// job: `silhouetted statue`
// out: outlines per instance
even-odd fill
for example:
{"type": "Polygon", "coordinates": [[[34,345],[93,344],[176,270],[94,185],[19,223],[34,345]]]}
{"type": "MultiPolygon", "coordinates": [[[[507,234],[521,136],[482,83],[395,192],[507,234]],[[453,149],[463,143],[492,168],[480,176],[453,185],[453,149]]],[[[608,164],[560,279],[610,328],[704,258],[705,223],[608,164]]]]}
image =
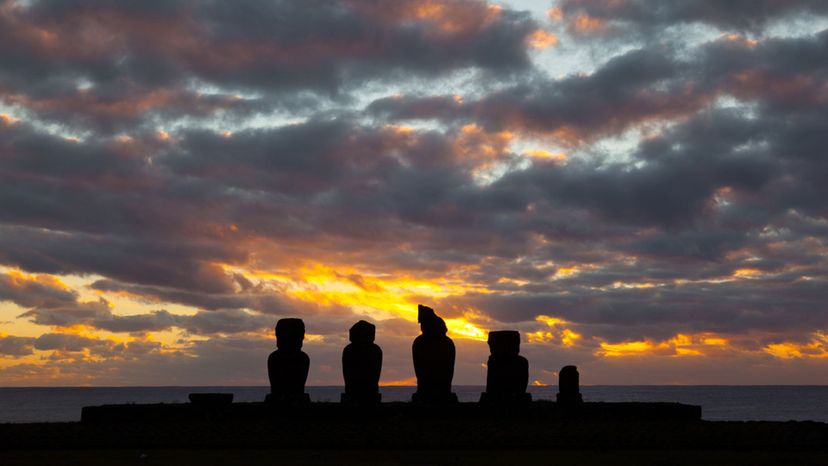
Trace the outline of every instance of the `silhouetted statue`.
{"type": "Polygon", "coordinates": [[[417,378],[417,391],[413,396],[412,401],[437,404],[457,402],[457,395],[451,392],[451,384],[453,376],[456,350],[453,342],[447,335],[447,328],[444,320],[435,314],[434,310],[426,306],[418,305],[418,320],[420,324],[422,333],[414,341],[412,349],[415,374],[417,378]]]}
{"type": "Polygon", "coordinates": [[[531,395],[526,392],[528,381],[528,363],[527,359],[519,355],[520,335],[518,331],[489,331],[488,342],[491,354],[488,359],[486,392],[481,395],[480,403],[510,403],[531,402],[531,395]]]}
{"type": "Polygon", "coordinates": [[[266,401],[280,403],[304,403],[309,402],[309,396],[303,392],[309,369],[309,357],[301,351],[305,329],[303,321],[297,318],[285,318],[279,320],[275,328],[277,343],[277,350],[270,354],[268,361],[268,372],[271,388],[271,392],[266,401]]]}
{"type": "Polygon", "coordinates": [[[576,366],[572,365],[569,365],[562,368],[559,373],[559,392],[557,395],[557,402],[563,404],[569,404],[569,405],[582,403],[583,399],[579,391],[579,374],[576,366]]]}
{"type": "Polygon", "coordinates": [[[381,373],[382,361],[382,349],[374,343],[376,329],[374,325],[361,319],[350,328],[349,335],[350,344],[345,347],[342,356],[342,364],[345,383],[345,392],[341,398],[342,403],[357,404],[375,404],[380,402],[381,398],[378,385],[381,373]]]}

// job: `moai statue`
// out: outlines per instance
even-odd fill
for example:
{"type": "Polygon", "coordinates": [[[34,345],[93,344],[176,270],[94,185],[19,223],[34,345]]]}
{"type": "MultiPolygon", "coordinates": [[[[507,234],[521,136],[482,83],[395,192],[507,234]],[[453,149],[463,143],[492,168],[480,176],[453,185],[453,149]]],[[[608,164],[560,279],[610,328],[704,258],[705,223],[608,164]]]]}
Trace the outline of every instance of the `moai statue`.
{"type": "Polygon", "coordinates": [[[342,356],[342,365],[345,382],[345,392],[341,397],[342,403],[365,405],[379,404],[381,398],[379,391],[379,382],[382,365],[382,349],[374,343],[376,329],[374,325],[361,319],[350,328],[349,334],[350,344],[345,347],[342,356]]]}
{"type": "Polygon", "coordinates": [[[579,404],[583,402],[582,396],[579,391],[579,374],[576,366],[569,365],[562,368],[559,372],[559,392],[556,397],[559,404],[572,405],[579,404]]]}
{"type": "Polygon", "coordinates": [[[456,350],[453,342],[447,335],[447,328],[444,320],[435,314],[434,310],[426,306],[418,305],[418,320],[420,324],[422,333],[414,341],[412,350],[415,373],[417,380],[417,391],[411,399],[415,402],[438,404],[453,403],[457,402],[457,395],[451,392],[456,350]]]}
{"type": "Polygon", "coordinates": [[[309,357],[301,350],[303,342],[305,329],[303,321],[297,318],[285,318],[279,320],[275,328],[277,343],[277,350],[270,354],[268,361],[268,373],[272,392],[267,397],[266,401],[279,403],[300,404],[309,402],[309,397],[304,391],[309,369],[309,357]]]}
{"type": "Polygon", "coordinates": [[[486,391],[481,396],[481,403],[499,404],[504,403],[519,403],[531,401],[531,395],[526,392],[528,384],[528,363],[527,359],[519,355],[520,335],[518,331],[491,331],[488,336],[488,343],[491,354],[488,359],[488,363],[486,391]]]}

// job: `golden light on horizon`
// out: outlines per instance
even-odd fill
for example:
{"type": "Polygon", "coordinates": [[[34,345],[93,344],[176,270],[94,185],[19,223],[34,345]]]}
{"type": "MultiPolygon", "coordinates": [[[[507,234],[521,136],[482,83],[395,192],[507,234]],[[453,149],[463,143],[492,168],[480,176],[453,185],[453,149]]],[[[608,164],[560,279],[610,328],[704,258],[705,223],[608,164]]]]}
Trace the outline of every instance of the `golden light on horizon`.
{"type": "Polygon", "coordinates": [[[404,379],[392,380],[380,380],[379,385],[383,387],[408,386],[415,386],[417,383],[416,377],[412,376],[404,379]]]}
{"type": "Polygon", "coordinates": [[[658,355],[678,357],[691,356],[704,356],[711,352],[719,351],[729,345],[729,341],[725,338],[707,333],[697,334],[687,334],[679,333],[664,341],[642,340],[634,340],[616,343],[611,343],[604,341],[599,342],[599,349],[594,353],[598,356],[614,358],[622,357],[658,355]]]}
{"type": "Polygon", "coordinates": [[[781,342],[768,344],[763,349],[764,352],[777,358],[782,359],[787,359],[810,358],[819,359],[828,358],[828,334],[821,332],[815,332],[812,336],[812,340],[806,343],[788,342],[781,342]]]}
{"type": "MultiPolygon", "coordinates": [[[[317,305],[341,305],[369,315],[378,320],[399,317],[416,323],[418,304],[431,304],[422,301],[428,298],[437,300],[470,292],[487,294],[493,292],[484,286],[468,283],[461,278],[441,278],[427,279],[404,275],[368,273],[352,267],[335,266],[314,262],[298,266],[294,272],[287,273],[260,271],[247,271],[241,268],[224,266],[225,270],[241,274],[250,279],[259,279],[274,283],[290,297],[317,305]]],[[[451,336],[482,341],[487,339],[487,330],[468,320],[476,311],[470,308],[463,316],[444,318],[451,336]]]]}

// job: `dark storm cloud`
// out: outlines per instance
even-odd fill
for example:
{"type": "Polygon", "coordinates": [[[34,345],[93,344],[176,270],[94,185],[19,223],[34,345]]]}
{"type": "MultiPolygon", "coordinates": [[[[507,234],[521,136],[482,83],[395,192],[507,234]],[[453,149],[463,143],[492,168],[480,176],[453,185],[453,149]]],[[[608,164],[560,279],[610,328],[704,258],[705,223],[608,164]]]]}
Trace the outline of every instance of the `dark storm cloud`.
{"type": "MultiPolygon", "coordinates": [[[[660,285],[647,288],[634,288],[614,287],[611,283],[599,284],[591,282],[588,272],[585,276],[556,282],[541,290],[500,295],[471,295],[446,301],[451,305],[471,305],[498,321],[511,324],[532,320],[538,315],[554,315],[565,319],[582,329],[589,329],[589,334],[613,341],[636,340],[651,338],[662,340],[683,332],[720,332],[724,334],[735,334],[757,330],[771,333],[780,330],[799,332],[828,327],[828,317],[825,303],[828,297],[824,290],[825,278],[804,280],[798,274],[784,275],[773,278],[756,278],[746,282],[730,280],[714,285],[708,282],[660,285]]],[[[826,269],[822,267],[813,271],[824,277],[826,269]]]]}
{"type": "Polygon", "coordinates": [[[669,54],[669,49],[638,49],[614,57],[591,74],[570,76],[560,79],[538,77],[525,83],[486,95],[479,100],[460,103],[450,97],[400,98],[384,98],[374,102],[368,108],[369,112],[395,119],[439,119],[443,121],[466,120],[481,122],[492,130],[505,129],[529,131],[535,133],[554,135],[567,144],[577,144],[583,140],[621,131],[636,123],[649,120],[672,117],[697,111],[709,100],[714,90],[699,88],[686,80],[693,64],[677,60],[669,54]]]}
{"type": "Polygon", "coordinates": [[[68,327],[85,323],[97,318],[105,318],[112,315],[107,302],[103,300],[95,302],[78,302],[63,306],[42,308],[38,307],[32,309],[24,313],[20,314],[19,318],[29,318],[31,322],[41,325],[47,326],[68,327]]]}
{"type": "Polygon", "coordinates": [[[261,330],[270,327],[273,323],[273,317],[233,309],[231,310],[202,311],[190,316],[175,315],[164,310],[154,311],[150,313],[125,316],[115,316],[111,315],[106,318],[89,321],[88,324],[93,327],[113,332],[123,332],[136,333],[154,331],[169,330],[173,328],[179,328],[193,334],[204,335],[219,334],[224,333],[228,334],[261,330]]]}
{"type": "MultiPolygon", "coordinates": [[[[240,294],[221,304],[230,304],[235,308],[225,309],[212,308],[208,311],[200,311],[192,315],[178,315],[162,310],[124,316],[113,314],[111,304],[104,299],[82,302],[76,292],[70,290],[49,276],[28,276],[12,273],[0,274],[0,301],[10,301],[21,307],[30,308],[18,316],[38,325],[54,327],[68,327],[83,325],[112,332],[140,333],[178,328],[194,334],[238,333],[259,330],[272,326],[275,321],[273,317],[259,312],[288,314],[300,312],[295,303],[290,307],[286,299],[280,298],[276,290],[258,290],[263,298],[260,302],[250,297],[251,288],[246,289],[247,294],[240,294]],[[279,303],[279,307],[263,307],[262,302],[279,303]],[[250,308],[256,311],[248,312],[237,308],[250,308]]],[[[20,340],[9,340],[4,345],[26,351],[20,340]]],[[[113,291],[125,291],[124,287],[116,288],[114,282],[108,287],[101,283],[95,288],[113,291]]],[[[143,291],[140,295],[146,298],[154,296],[147,290],[133,290],[129,292],[143,291]]],[[[312,306],[304,306],[300,311],[309,312],[312,306]]],[[[198,303],[186,302],[187,304],[199,307],[198,303]]],[[[328,309],[328,319],[334,310],[328,309]]],[[[177,302],[168,297],[164,301],[177,302]]]]}
{"type": "Polygon", "coordinates": [[[680,58],[666,45],[654,45],[628,51],[611,58],[592,73],[555,79],[538,77],[473,100],[458,101],[452,96],[397,96],[378,99],[367,107],[367,113],[395,120],[435,119],[445,123],[473,121],[492,130],[518,130],[552,137],[567,145],[576,146],[602,136],[613,135],[639,124],[683,118],[708,108],[717,97],[730,96],[745,102],[758,102],[769,110],[802,113],[824,107],[823,99],[810,98],[822,94],[820,87],[826,73],[828,34],[824,32],[815,36],[800,38],[770,38],[754,44],[746,43],[743,38],[721,38],[701,45],[687,57],[680,58]]]}
{"type": "MultiPolygon", "coordinates": [[[[254,309],[265,314],[288,314],[299,311],[296,303],[292,303],[282,295],[281,290],[276,288],[250,285],[236,292],[228,293],[206,293],[195,290],[190,290],[180,287],[159,287],[140,285],[109,280],[99,280],[90,285],[94,289],[107,292],[126,292],[162,302],[171,302],[211,310],[216,310],[224,308],[245,308],[254,309]]],[[[303,305],[302,310],[307,311],[303,305]]]]}
{"type": "Polygon", "coordinates": [[[388,5],[354,0],[339,3],[278,1],[204,2],[180,1],[136,7],[133,2],[85,2],[37,1],[27,8],[11,0],[4,0],[0,14],[0,59],[5,65],[0,72],[0,101],[25,108],[43,118],[82,128],[114,131],[135,125],[151,117],[202,116],[223,111],[257,112],[298,99],[302,96],[262,96],[250,101],[236,97],[235,92],[308,92],[336,96],[362,80],[381,80],[410,75],[435,76],[454,70],[477,68],[497,73],[510,73],[530,66],[524,42],[537,26],[528,14],[490,7],[485,2],[424,2],[409,0],[388,5]],[[210,95],[202,90],[210,86],[222,88],[219,94],[210,95]]]}
{"type": "MultiPolygon", "coordinates": [[[[118,343],[110,340],[86,337],[74,334],[58,333],[46,333],[34,338],[0,337],[0,354],[9,347],[9,343],[13,342],[15,346],[10,347],[11,351],[4,354],[14,357],[26,356],[32,354],[34,350],[51,352],[48,357],[51,366],[57,367],[61,364],[83,365],[89,356],[97,359],[102,358],[113,361],[137,360],[159,350],[160,344],[156,342],[144,341],[134,341],[126,343],[118,343]]],[[[13,368],[7,372],[14,372],[13,368]]]]}
{"type": "Polygon", "coordinates": [[[109,342],[102,340],[84,337],[79,335],[59,333],[46,333],[35,339],[34,344],[34,348],[42,351],[55,350],[70,352],[81,352],[88,348],[93,348],[101,346],[108,346],[109,342]]]}
{"type": "Polygon", "coordinates": [[[34,338],[13,336],[0,336],[0,357],[20,357],[29,355],[33,353],[33,346],[34,338]]]}
{"type": "Polygon", "coordinates": [[[235,254],[226,255],[218,244],[205,244],[201,245],[183,242],[158,241],[150,240],[143,242],[139,239],[77,233],[69,233],[14,226],[0,226],[0,262],[19,266],[29,271],[62,274],[74,273],[99,274],[141,283],[175,286],[208,292],[228,292],[234,289],[232,278],[226,275],[220,267],[201,262],[209,257],[234,259],[235,254]]]}
{"type": "Polygon", "coordinates": [[[122,315],[113,315],[107,306],[92,306],[88,304],[71,308],[36,308],[19,315],[23,318],[29,318],[34,324],[56,327],[67,327],[82,325],[117,333],[140,333],[170,330],[176,328],[198,335],[229,334],[262,330],[273,325],[275,320],[270,316],[233,309],[229,310],[201,311],[193,315],[176,315],[164,310],[153,311],[145,314],[122,315]]]}
{"type": "Polygon", "coordinates": [[[767,23],[795,15],[823,15],[828,13],[828,5],[818,0],[735,0],[728,1],[706,0],[682,0],[665,2],[656,0],[627,0],[611,2],[596,0],[562,0],[556,3],[566,21],[571,22],[570,27],[576,31],[588,32],[598,25],[590,27],[582,18],[589,18],[626,28],[650,28],[656,30],[678,24],[689,23],[705,23],[724,29],[757,30],[767,23]]]}
{"type": "Polygon", "coordinates": [[[58,285],[49,279],[42,277],[31,279],[27,277],[17,276],[10,274],[0,274],[0,301],[10,301],[22,307],[58,307],[62,305],[73,303],[77,300],[77,294],[73,291],[58,285]]]}

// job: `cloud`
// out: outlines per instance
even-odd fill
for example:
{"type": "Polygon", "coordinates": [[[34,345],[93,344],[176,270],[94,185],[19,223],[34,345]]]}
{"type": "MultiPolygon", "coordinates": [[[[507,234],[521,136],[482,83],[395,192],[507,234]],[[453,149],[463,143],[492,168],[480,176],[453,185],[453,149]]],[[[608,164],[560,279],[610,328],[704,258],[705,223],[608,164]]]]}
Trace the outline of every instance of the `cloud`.
{"type": "Polygon", "coordinates": [[[19,357],[29,355],[33,353],[33,338],[28,337],[8,336],[0,336],[0,357],[19,357]]]}
{"type": "Polygon", "coordinates": [[[479,341],[491,329],[516,328],[528,337],[523,348],[543,376],[568,359],[606,376],[619,376],[618,358],[640,358],[635,374],[668,364],[700,372],[700,365],[684,359],[722,357],[716,341],[735,351],[728,368],[821,358],[828,246],[824,147],[828,34],[819,30],[825,8],[819,2],[557,2],[543,23],[516,9],[480,1],[314,2],[199,3],[0,1],[0,263],[0,300],[16,304],[9,334],[40,327],[46,338],[3,335],[3,354],[22,358],[16,377],[29,378],[33,356],[49,358],[68,381],[94,370],[108,371],[97,380],[128,381],[127,366],[138,380],[262,381],[260,362],[243,360],[272,347],[272,327],[280,316],[304,317],[318,366],[315,383],[338,383],[338,360],[348,327],[361,317],[377,321],[387,350],[387,381],[408,379],[416,303],[432,304],[449,320],[451,332],[464,352],[457,381],[477,381],[487,348],[479,341]],[[209,366],[234,369],[218,380],[209,366]]]}
{"type": "Polygon", "coordinates": [[[714,0],[705,0],[690,2],[660,2],[656,0],[627,0],[610,3],[592,0],[560,0],[550,16],[559,17],[566,22],[569,30],[575,33],[587,34],[597,32],[606,32],[610,25],[619,28],[658,30],[678,24],[701,23],[727,30],[746,30],[757,31],[770,22],[783,20],[796,15],[825,15],[828,11],[824,3],[817,0],[776,1],[772,0],[718,2],[714,0]]]}
{"type": "Polygon", "coordinates": [[[17,272],[0,274],[0,301],[10,301],[22,307],[57,307],[69,303],[74,303],[77,299],[77,294],[52,276],[44,275],[29,275],[17,272]]]}
{"type": "Polygon", "coordinates": [[[202,2],[197,9],[185,0],[138,8],[128,2],[70,2],[38,1],[28,6],[9,0],[4,0],[0,20],[0,57],[6,65],[0,75],[0,101],[24,108],[43,118],[75,126],[115,132],[153,119],[190,115],[206,116],[227,111],[254,112],[295,100],[290,93],[308,93],[337,98],[363,80],[385,81],[411,75],[438,76],[455,70],[478,69],[501,75],[530,67],[525,41],[538,27],[528,15],[478,1],[435,1],[407,0],[390,7],[359,1],[344,1],[334,5],[322,2],[237,2],[231,7],[220,2],[202,2]],[[286,97],[239,98],[239,94],[284,93],[286,97]],[[46,62],[55,64],[44,77],[43,68],[46,62]],[[219,92],[207,95],[202,88],[219,88],[219,92]]]}

